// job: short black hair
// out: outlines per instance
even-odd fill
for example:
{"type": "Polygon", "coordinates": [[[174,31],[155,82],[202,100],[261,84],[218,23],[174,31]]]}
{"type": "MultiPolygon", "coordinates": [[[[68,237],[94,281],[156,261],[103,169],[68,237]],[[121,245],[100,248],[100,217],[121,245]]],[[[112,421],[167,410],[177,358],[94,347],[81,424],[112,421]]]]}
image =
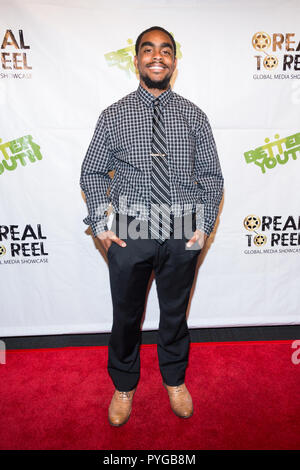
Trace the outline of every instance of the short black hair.
{"type": "Polygon", "coordinates": [[[173,46],[174,52],[174,57],[176,57],[176,45],[175,41],[173,37],[168,31],[161,27],[157,26],[153,26],[143,31],[138,37],[136,41],[135,48],[136,54],[137,56],[142,36],[146,33],[154,30],[158,30],[163,32],[168,35],[171,40],[173,46]]]}

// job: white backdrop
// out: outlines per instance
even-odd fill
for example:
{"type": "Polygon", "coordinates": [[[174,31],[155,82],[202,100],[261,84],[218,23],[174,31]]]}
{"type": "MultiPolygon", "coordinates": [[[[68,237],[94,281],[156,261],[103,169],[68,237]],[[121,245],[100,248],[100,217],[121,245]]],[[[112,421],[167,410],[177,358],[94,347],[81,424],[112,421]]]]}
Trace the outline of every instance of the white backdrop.
{"type": "MultiPolygon", "coordinates": [[[[0,336],[96,332],[111,331],[112,311],[107,264],[82,220],[88,213],[79,187],[80,168],[100,112],[106,107],[137,88],[138,82],[132,68],[132,45],[141,31],[153,25],[160,25],[173,33],[180,51],[174,90],[192,101],[205,111],[211,122],[225,179],[225,193],[215,230],[200,258],[190,305],[188,323],[190,327],[289,324],[300,323],[299,216],[300,150],[300,6],[299,1],[251,0],[240,2],[233,0],[136,0],[23,0],[19,2],[1,0],[0,35],[1,47],[0,94],[1,111],[0,158],[0,255],[1,301],[0,336]],[[291,61],[290,69],[285,69],[284,63],[291,61]],[[281,145],[272,144],[280,139],[281,145]]],[[[159,312],[155,280],[149,292],[144,329],[158,328],[159,312]]]]}

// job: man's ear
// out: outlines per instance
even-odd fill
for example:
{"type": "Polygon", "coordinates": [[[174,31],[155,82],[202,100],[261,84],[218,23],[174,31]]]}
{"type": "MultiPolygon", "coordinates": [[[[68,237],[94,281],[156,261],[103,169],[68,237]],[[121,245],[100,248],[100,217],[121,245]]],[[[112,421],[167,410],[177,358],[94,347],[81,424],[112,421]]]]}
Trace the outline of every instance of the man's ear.
{"type": "Polygon", "coordinates": [[[137,62],[138,60],[136,55],[135,54],[133,61],[134,59],[134,63],[136,70],[137,68],[137,62]]]}
{"type": "Polygon", "coordinates": [[[174,62],[174,69],[176,69],[177,65],[177,57],[175,57],[174,62]]]}

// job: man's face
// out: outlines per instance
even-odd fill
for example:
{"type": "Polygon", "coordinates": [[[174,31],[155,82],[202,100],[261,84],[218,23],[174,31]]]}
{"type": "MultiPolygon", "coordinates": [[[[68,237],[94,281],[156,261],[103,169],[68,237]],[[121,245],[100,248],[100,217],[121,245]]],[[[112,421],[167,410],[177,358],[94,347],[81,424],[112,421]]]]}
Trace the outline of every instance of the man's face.
{"type": "Polygon", "coordinates": [[[148,88],[167,89],[171,78],[177,64],[177,60],[174,56],[174,52],[171,40],[167,34],[158,30],[153,30],[143,35],[140,44],[137,56],[134,57],[134,63],[139,72],[141,82],[145,84],[148,88]]]}

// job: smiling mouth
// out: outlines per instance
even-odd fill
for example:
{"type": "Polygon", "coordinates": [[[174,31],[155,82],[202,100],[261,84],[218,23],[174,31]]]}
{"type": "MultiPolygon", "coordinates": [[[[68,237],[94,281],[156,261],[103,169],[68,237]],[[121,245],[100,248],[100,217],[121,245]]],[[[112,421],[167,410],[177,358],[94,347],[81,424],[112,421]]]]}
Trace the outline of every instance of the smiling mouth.
{"type": "Polygon", "coordinates": [[[161,71],[165,69],[166,67],[167,66],[160,65],[156,64],[158,65],[151,65],[147,67],[150,69],[156,71],[161,71]]]}

